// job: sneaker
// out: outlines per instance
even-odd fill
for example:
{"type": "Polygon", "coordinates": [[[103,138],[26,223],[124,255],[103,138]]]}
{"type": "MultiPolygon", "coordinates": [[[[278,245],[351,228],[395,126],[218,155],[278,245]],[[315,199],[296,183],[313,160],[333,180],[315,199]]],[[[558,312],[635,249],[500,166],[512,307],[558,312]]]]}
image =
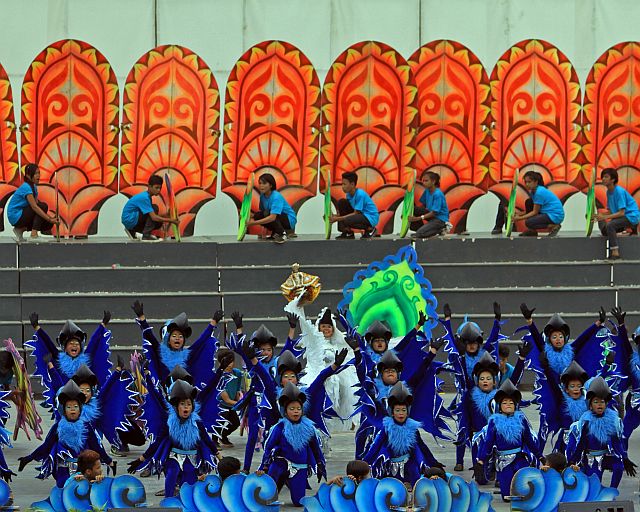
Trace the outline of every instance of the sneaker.
{"type": "Polygon", "coordinates": [[[19,228],[14,227],[13,229],[14,237],[15,241],[19,243],[24,241],[24,237],[23,236],[24,230],[20,230],[19,228]]]}
{"type": "Polygon", "coordinates": [[[367,239],[372,238],[376,236],[376,229],[374,226],[373,228],[365,230],[361,236],[361,239],[367,239]]]}
{"type": "Polygon", "coordinates": [[[621,256],[619,254],[617,255],[610,254],[607,258],[608,260],[612,261],[621,259],[621,256]]]}
{"type": "Polygon", "coordinates": [[[454,471],[459,472],[465,471],[464,470],[463,464],[456,464],[454,467],[454,471]]]}
{"type": "Polygon", "coordinates": [[[145,234],[144,236],[143,234],[142,241],[145,242],[159,242],[163,240],[161,239],[156,236],[152,234],[145,234]]]}
{"type": "Polygon", "coordinates": [[[125,232],[129,240],[136,241],[137,241],[137,237],[135,231],[125,228],[125,232]]]}
{"type": "Polygon", "coordinates": [[[111,446],[110,451],[111,454],[116,457],[124,457],[128,456],[128,454],[129,450],[118,450],[115,446],[111,446]]]}
{"type": "Polygon", "coordinates": [[[147,469],[145,469],[138,475],[142,478],[147,478],[151,476],[151,471],[148,467],[147,469]]]}
{"type": "Polygon", "coordinates": [[[533,237],[538,236],[538,235],[537,231],[533,230],[528,230],[523,232],[522,232],[518,235],[521,237],[533,237]]]}
{"type": "Polygon", "coordinates": [[[286,242],[287,240],[287,236],[286,234],[282,234],[274,233],[273,236],[273,241],[278,244],[282,244],[286,242]]]}
{"type": "Polygon", "coordinates": [[[228,438],[224,437],[223,437],[220,442],[220,446],[224,448],[233,448],[234,446],[234,445],[228,438]]]}
{"type": "Polygon", "coordinates": [[[295,232],[294,230],[287,230],[286,233],[288,239],[293,239],[298,238],[298,236],[295,232]]]}
{"type": "Polygon", "coordinates": [[[500,228],[495,228],[491,231],[491,235],[501,235],[502,233],[502,229],[500,228]]]}
{"type": "Polygon", "coordinates": [[[554,237],[557,235],[561,228],[561,225],[557,224],[555,224],[551,226],[548,236],[550,237],[554,237]]]}
{"type": "Polygon", "coordinates": [[[343,232],[334,239],[340,239],[344,240],[348,239],[350,240],[355,239],[355,236],[353,232],[349,231],[344,231],[346,232],[343,232]]]}

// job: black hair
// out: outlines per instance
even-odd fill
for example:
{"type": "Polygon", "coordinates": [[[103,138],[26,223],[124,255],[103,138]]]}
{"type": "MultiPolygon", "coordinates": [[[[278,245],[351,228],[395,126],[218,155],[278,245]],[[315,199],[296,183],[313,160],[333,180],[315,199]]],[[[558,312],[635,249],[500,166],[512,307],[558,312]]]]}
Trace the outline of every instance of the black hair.
{"type": "Polygon", "coordinates": [[[538,185],[543,186],[545,185],[544,180],[542,174],[536,171],[530,170],[532,171],[527,171],[524,176],[523,179],[527,179],[528,178],[537,182],[538,185]]]}
{"type": "Polygon", "coordinates": [[[423,475],[427,478],[437,477],[442,479],[446,481],[448,481],[448,480],[447,476],[443,468],[438,467],[432,467],[425,469],[423,475]]]}
{"type": "Polygon", "coordinates": [[[163,180],[161,176],[156,175],[152,175],[149,177],[148,184],[150,186],[161,185],[163,184],[163,180]]]}
{"type": "Polygon", "coordinates": [[[35,198],[35,184],[33,181],[33,177],[37,171],[38,173],[39,167],[34,163],[30,163],[25,166],[24,175],[25,182],[29,184],[32,190],[34,196],[35,198]]]}
{"type": "Polygon", "coordinates": [[[259,176],[259,182],[268,183],[271,187],[272,190],[277,190],[276,180],[275,179],[272,174],[266,173],[265,173],[259,176]]]}
{"type": "Polygon", "coordinates": [[[221,458],[218,464],[218,473],[221,480],[224,481],[228,477],[235,474],[238,474],[241,468],[240,460],[234,457],[226,456],[221,458]]]}
{"type": "Polygon", "coordinates": [[[440,175],[432,171],[428,171],[424,173],[424,176],[427,176],[431,178],[434,182],[436,188],[440,188],[440,175]]]}
{"type": "Polygon", "coordinates": [[[499,355],[502,358],[507,358],[510,354],[510,349],[507,345],[501,344],[500,344],[498,349],[499,355]]]}
{"type": "Polygon", "coordinates": [[[81,451],[77,458],[77,471],[83,475],[84,475],[87,470],[91,470],[94,466],[95,462],[100,460],[100,455],[94,450],[87,449],[82,451],[81,451]]]}
{"type": "Polygon", "coordinates": [[[357,185],[358,181],[358,177],[357,173],[353,172],[346,172],[342,174],[342,179],[345,179],[355,185],[357,185]]]}
{"type": "Polygon", "coordinates": [[[368,476],[370,472],[370,468],[369,464],[364,461],[360,460],[351,460],[346,467],[346,474],[355,478],[359,481],[363,479],[368,476]]]}
{"type": "Polygon", "coordinates": [[[549,454],[544,457],[546,465],[557,471],[561,474],[568,465],[566,457],[563,453],[559,452],[554,452],[549,454]]]}
{"type": "Polygon", "coordinates": [[[619,179],[618,173],[616,169],[612,168],[605,168],[601,173],[601,178],[607,175],[612,179],[615,184],[617,184],[619,179]]]}
{"type": "Polygon", "coordinates": [[[230,349],[224,347],[220,347],[222,348],[219,348],[216,354],[216,358],[218,363],[221,364],[223,359],[229,354],[233,355],[233,351],[230,349]]]}

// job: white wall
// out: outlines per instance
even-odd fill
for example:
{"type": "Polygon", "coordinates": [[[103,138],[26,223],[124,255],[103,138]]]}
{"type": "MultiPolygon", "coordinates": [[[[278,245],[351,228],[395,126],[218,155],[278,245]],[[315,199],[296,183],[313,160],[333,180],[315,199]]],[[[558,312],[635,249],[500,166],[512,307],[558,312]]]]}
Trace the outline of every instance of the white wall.
{"type": "MultiPolygon", "coordinates": [[[[534,37],[544,39],[556,45],[573,63],[583,86],[592,63],[608,48],[621,41],[640,39],[637,24],[640,19],[640,2],[636,0],[157,0],[157,13],[152,0],[0,0],[2,27],[0,31],[0,61],[10,75],[18,120],[20,109],[20,89],[23,77],[33,58],[50,43],[63,38],[82,39],[99,49],[111,63],[122,87],[131,67],[141,55],[158,44],[180,44],[188,47],[200,55],[212,69],[220,87],[223,102],[226,79],[235,62],[247,48],[266,39],[282,39],[299,47],[315,66],[322,82],[333,60],[348,46],[361,40],[372,39],[387,43],[407,57],[422,44],[438,38],[457,40],[475,52],[489,72],[502,53],[520,40],[534,37]]],[[[235,234],[237,220],[231,200],[219,192],[217,198],[203,207],[196,221],[195,235],[235,234]]],[[[101,209],[98,234],[104,236],[121,236],[119,215],[126,198],[118,196],[109,200],[101,209]]],[[[472,231],[488,231],[498,200],[489,195],[476,200],[471,210],[468,226],[472,231]]],[[[321,200],[317,197],[305,203],[300,213],[299,232],[322,232],[321,200]]],[[[564,229],[583,230],[584,197],[579,195],[568,200],[564,229]]]]}

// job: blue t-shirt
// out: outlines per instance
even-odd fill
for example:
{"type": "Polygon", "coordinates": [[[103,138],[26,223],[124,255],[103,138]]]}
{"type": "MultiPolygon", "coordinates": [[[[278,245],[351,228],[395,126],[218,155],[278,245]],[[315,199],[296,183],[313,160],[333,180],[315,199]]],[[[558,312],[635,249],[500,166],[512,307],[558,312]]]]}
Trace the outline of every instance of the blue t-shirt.
{"type": "Polygon", "coordinates": [[[435,212],[435,217],[445,223],[449,221],[449,212],[445,197],[442,191],[438,188],[432,193],[426,188],[419,201],[431,212],[435,212]]]}
{"type": "Polygon", "coordinates": [[[33,190],[30,184],[25,182],[19,187],[16,190],[9,201],[7,208],[7,216],[11,225],[15,226],[19,221],[24,209],[28,205],[27,196],[30,195],[34,195],[34,199],[38,198],[37,185],[33,185],[33,190]]]}
{"type": "Polygon", "coordinates": [[[128,229],[133,229],[137,225],[140,214],[144,215],[153,212],[153,207],[151,197],[147,191],[143,191],[131,197],[124,206],[121,217],[122,224],[128,229]]]}
{"type": "Polygon", "coordinates": [[[532,197],[534,205],[536,204],[541,206],[539,214],[547,214],[553,224],[559,224],[563,221],[565,216],[562,204],[555,194],[542,185],[538,185],[532,197]]]}
{"type": "Polygon", "coordinates": [[[347,194],[347,199],[354,211],[359,211],[366,217],[372,227],[374,227],[378,224],[379,218],[379,213],[375,204],[371,198],[364,190],[357,188],[353,194],[347,194]]]}
{"type": "MultiPolygon", "coordinates": [[[[505,372],[503,375],[500,371],[500,379],[499,386],[501,386],[507,379],[511,379],[512,376],[514,372],[514,366],[509,363],[505,363],[505,372]]],[[[515,382],[514,385],[516,384],[515,382]]]]}
{"type": "Polygon", "coordinates": [[[285,214],[289,220],[291,229],[294,229],[297,222],[297,218],[295,212],[287,202],[280,192],[273,189],[268,197],[263,194],[260,195],[260,210],[268,214],[274,214],[276,215],[285,214]]]}
{"type": "Polygon", "coordinates": [[[611,213],[615,213],[624,208],[625,216],[632,225],[637,225],[640,219],[640,214],[637,203],[634,199],[625,189],[618,185],[617,184],[612,192],[607,190],[607,208],[611,213]]]}

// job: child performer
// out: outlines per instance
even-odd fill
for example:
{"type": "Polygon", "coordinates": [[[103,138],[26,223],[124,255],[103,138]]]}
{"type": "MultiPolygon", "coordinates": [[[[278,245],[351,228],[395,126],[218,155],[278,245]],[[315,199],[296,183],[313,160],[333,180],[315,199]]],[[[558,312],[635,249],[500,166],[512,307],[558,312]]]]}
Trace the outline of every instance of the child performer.
{"type": "Polygon", "coordinates": [[[521,394],[508,378],[496,393],[494,398],[498,409],[497,413],[491,415],[486,427],[480,434],[479,449],[474,473],[477,481],[482,482],[486,481],[485,468],[489,457],[495,453],[496,459],[497,479],[503,499],[510,495],[510,487],[513,476],[519,469],[529,466],[536,462],[540,457],[539,449],[536,436],[531,425],[525,416],[518,408],[522,398],[521,394]]]}
{"type": "Polygon", "coordinates": [[[410,238],[423,239],[438,235],[445,231],[447,223],[449,222],[449,212],[445,196],[440,189],[440,177],[436,172],[428,171],[423,174],[423,184],[425,189],[420,199],[421,207],[416,207],[414,211],[414,215],[409,217],[411,223],[410,228],[417,232],[410,238]]]}
{"type": "Polygon", "coordinates": [[[342,174],[342,190],[346,195],[346,199],[340,199],[337,204],[338,215],[331,215],[330,222],[338,222],[338,230],[342,233],[335,238],[340,239],[354,239],[355,237],[353,230],[358,229],[364,230],[361,239],[373,238],[376,234],[376,226],[379,220],[379,213],[375,204],[371,198],[364,190],[357,188],[358,176],[355,172],[347,172],[342,174]]]}
{"type": "Polygon", "coordinates": [[[281,193],[277,191],[276,180],[270,173],[263,173],[258,180],[258,187],[260,194],[259,211],[251,214],[251,219],[247,222],[247,226],[257,225],[261,225],[268,229],[272,232],[270,239],[279,244],[286,242],[288,238],[288,234],[295,236],[295,228],[297,221],[296,213],[281,193]]]}
{"type": "Polygon", "coordinates": [[[312,474],[316,474],[319,483],[326,475],[326,463],[320,445],[314,423],[304,415],[305,404],[307,397],[293,382],[287,382],[278,399],[278,403],[282,419],[272,428],[266,441],[263,459],[259,469],[259,473],[267,472],[277,484],[279,492],[285,484],[289,488],[293,505],[300,506],[300,500],[304,497],[308,483],[308,477],[312,474]]]}

